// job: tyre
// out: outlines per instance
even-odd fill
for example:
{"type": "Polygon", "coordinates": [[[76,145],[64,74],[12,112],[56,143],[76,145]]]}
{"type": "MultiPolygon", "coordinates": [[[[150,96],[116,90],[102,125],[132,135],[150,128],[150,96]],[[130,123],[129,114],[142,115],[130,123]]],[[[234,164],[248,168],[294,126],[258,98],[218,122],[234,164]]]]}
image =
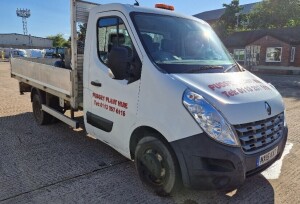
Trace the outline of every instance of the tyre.
{"type": "Polygon", "coordinates": [[[136,148],[135,153],[135,165],[139,176],[142,182],[150,189],[160,196],[167,196],[181,187],[181,176],[178,163],[176,158],[170,148],[160,140],[155,137],[151,136],[146,136],[139,141],[136,148]]]}
{"type": "Polygon", "coordinates": [[[53,121],[53,116],[47,113],[42,110],[42,101],[39,95],[37,94],[36,94],[33,96],[32,103],[33,114],[36,121],[39,125],[45,125],[51,123],[52,119],[53,121]]]}

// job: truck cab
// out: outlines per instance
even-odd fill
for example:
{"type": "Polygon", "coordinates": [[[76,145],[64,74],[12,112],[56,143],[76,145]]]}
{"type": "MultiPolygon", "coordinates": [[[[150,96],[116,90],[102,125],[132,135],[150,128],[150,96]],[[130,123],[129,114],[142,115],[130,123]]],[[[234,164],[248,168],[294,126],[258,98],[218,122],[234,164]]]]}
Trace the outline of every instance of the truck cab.
{"type": "Polygon", "coordinates": [[[282,97],[272,85],[266,83],[246,70],[233,60],[221,42],[208,24],[198,19],[178,14],[169,10],[144,8],[130,5],[111,4],[96,7],[90,11],[85,49],[84,76],[84,102],[85,124],[88,132],[92,132],[96,137],[112,146],[127,157],[136,160],[136,166],[142,180],[154,187],[160,186],[167,192],[178,183],[173,177],[181,175],[184,185],[208,189],[221,189],[240,185],[247,177],[263,170],[279,158],[283,151],[287,135],[282,97]]]}

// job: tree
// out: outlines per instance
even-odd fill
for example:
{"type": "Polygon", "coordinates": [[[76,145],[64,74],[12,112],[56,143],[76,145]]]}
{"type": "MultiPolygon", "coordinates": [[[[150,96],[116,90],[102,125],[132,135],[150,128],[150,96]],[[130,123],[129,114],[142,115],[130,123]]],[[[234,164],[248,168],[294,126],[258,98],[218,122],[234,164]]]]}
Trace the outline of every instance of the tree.
{"type": "Polygon", "coordinates": [[[83,24],[79,24],[79,25],[78,40],[84,42],[85,40],[86,32],[87,24],[85,23],[83,24]]]}
{"type": "Polygon", "coordinates": [[[239,6],[239,0],[232,0],[230,4],[223,4],[223,7],[225,7],[225,11],[216,24],[212,25],[212,26],[220,37],[222,38],[225,37],[231,33],[236,29],[238,29],[238,25],[240,26],[242,21],[245,19],[245,15],[240,12],[243,10],[243,7],[239,6]]]}
{"type": "Polygon", "coordinates": [[[53,47],[68,47],[69,44],[67,40],[63,38],[63,34],[59,34],[52,36],[50,36],[46,37],[52,40],[53,40],[53,47]]]}
{"type": "Polygon", "coordinates": [[[250,23],[249,27],[253,29],[276,28],[291,27],[300,26],[300,0],[264,0],[257,4],[254,9],[250,12],[249,17],[250,23]]]}
{"type": "Polygon", "coordinates": [[[228,29],[233,29],[238,25],[239,25],[243,17],[243,13],[242,15],[241,12],[243,9],[243,7],[239,6],[239,0],[231,0],[233,1],[229,4],[223,4],[223,7],[225,7],[225,11],[223,15],[221,16],[220,20],[223,21],[224,21],[225,25],[228,29]]]}
{"type": "Polygon", "coordinates": [[[69,37],[67,41],[64,43],[62,47],[71,48],[71,37],[69,37]]]}

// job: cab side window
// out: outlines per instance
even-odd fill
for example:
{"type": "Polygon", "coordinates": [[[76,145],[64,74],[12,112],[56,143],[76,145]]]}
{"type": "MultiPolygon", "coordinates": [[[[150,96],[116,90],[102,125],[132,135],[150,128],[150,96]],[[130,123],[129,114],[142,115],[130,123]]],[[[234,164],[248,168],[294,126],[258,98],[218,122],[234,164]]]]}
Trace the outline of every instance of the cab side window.
{"type": "Polygon", "coordinates": [[[125,47],[128,51],[128,55],[131,56],[133,55],[133,45],[126,28],[123,21],[118,17],[111,17],[107,18],[102,18],[98,20],[98,54],[102,62],[107,65],[107,59],[108,55],[113,47],[125,47]]]}
{"type": "MultiPolygon", "coordinates": [[[[126,49],[128,54],[128,66],[126,72],[128,72],[128,76],[124,77],[124,79],[128,79],[131,82],[133,77],[136,81],[140,76],[141,63],[139,58],[136,52],[131,39],[128,32],[122,19],[118,17],[106,17],[98,19],[97,28],[97,42],[98,54],[99,58],[107,67],[109,70],[109,57],[113,49],[126,49]],[[133,73],[130,72],[135,72],[133,73]]],[[[109,73],[112,78],[116,78],[112,72],[109,73]]]]}

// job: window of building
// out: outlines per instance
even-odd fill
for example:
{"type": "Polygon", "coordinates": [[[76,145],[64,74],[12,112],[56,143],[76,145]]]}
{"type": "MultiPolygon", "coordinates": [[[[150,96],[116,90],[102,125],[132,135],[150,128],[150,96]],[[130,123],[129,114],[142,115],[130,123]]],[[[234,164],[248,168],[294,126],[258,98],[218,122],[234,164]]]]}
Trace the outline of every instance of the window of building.
{"type": "Polygon", "coordinates": [[[245,50],[243,49],[234,49],[234,59],[238,61],[244,61],[245,59],[245,50]]]}
{"type": "Polygon", "coordinates": [[[281,62],[282,52],[282,47],[268,47],[266,51],[266,62],[281,62]]]}
{"type": "Polygon", "coordinates": [[[295,56],[295,49],[297,48],[293,47],[291,49],[291,55],[290,62],[294,62],[295,56]]]}

